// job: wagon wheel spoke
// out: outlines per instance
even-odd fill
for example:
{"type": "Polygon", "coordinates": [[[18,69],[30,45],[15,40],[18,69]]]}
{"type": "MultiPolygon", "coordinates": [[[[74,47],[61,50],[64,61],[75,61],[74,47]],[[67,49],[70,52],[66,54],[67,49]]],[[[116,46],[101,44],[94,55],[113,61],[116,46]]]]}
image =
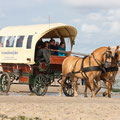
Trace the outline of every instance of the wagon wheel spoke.
{"type": "Polygon", "coordinates": [[[9,91],[10,87],[10,77],[8,73],[4,73],[1,75],[0,82],[0,88],[2,92],[6,92],[7,93],[9,91]]]}
{"type": "Polygon", "coordinates": [[[66,78],[65,83],[64,81],[63,91],[66,96],[71,96],[71,98],[74,94],[73,88],[72,85],[72,80],[71,82],[70,78],[66,78]]]}
{"type": "Polygon", "coordinates": [[[40,74],[36,76],[34,80],[33,86],[35,94],[41,96],[41,95],[45,95],[46,91],[47,93],[47,88],[46,79],[44,75],[42,74],[40,74]]]}

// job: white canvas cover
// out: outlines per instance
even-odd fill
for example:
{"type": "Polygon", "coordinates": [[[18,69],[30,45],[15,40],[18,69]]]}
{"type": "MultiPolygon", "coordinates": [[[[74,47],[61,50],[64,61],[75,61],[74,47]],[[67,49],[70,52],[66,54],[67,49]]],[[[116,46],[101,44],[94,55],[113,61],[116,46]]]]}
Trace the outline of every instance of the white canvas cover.
{"type": "Polygon", "coordinates": [[[35,47],[38,40],[43,37],[43,36],[47,38],[49,37],[49,33],[54,37],[70,37],[71,43],[71,47],[75,39],[77,32],[75,28],[71,26],[61,23],[56,23],[54,24],[46,24],[36,25],[18,26],[6,27],[1,30],[0,31],[0,36],[5,36],[5,40],[4,42],[5,44],[9,36],[14,36],[15,38],[15,42],[13,47],[6,47],[5,45],[2,47],[0,47],[0,63],[7,63],[30,64],[34,64],[35,51],[35,47]],[[24,36],[23,46],[21,47],[16,47],[16,43],[18,35],[19,36],[24,36]],[[32,40],[32,44],[30,49],[28,49],[26,48],[27,44],[27,40],[30,35],[33,36],[32,40]]]}

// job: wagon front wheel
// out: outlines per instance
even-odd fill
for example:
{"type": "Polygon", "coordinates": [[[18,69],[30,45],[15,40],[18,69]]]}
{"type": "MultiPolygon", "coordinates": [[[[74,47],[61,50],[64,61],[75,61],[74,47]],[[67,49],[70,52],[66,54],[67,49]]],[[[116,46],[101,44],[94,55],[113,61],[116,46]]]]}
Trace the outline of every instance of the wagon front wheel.
{"type": "Polygon", "coordinates": [[[40,74],[36,76],[34,80],[33,87],[34,93],[39,96],[44,96],[46,93],[48,88],[46,78],[43,74],[40,74]]]}
{"type": "Polygon", "coordinates": [[[65,95],[69,97],[73,97],[74,95],[74,91],[72,86],[72,82],[70,78],[69,77],[65,79],[67,80],[64,81],[63,91],[65,95]]]}
{"type": "Polygon", "coordinates": [[[4,73],[1,75],[0,82],[0,88],[2,92],[8,93],[8,92],[10,88],[10,77],[8,73],[4,73]]]}

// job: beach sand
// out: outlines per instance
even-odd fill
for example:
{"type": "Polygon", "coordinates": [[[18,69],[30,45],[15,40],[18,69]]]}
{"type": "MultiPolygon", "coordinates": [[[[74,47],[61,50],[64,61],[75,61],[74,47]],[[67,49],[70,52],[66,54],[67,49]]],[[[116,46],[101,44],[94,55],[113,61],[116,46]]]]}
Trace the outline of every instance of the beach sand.
{"type": "Polygon", "coordinates": [[[7,93],[10,95],[0,95],[0,115],[1,119],[5,117],[6,116],[5,120],[10,119],[13,117],[20,116],[24,116],[28,118],[35,118],[38,120],[120,120],[120,94],[112,94],[112,98],[102,97],[101,92],[100,92],[96,98],[91,98],[90,95],[86,98],[83,97],[83,92],[84,88],[85,87],[80,85],[78,90],[79,96],[77,97],[67,97],[65,96],[59,97],[58,94],[60,88],[58,87],[52,88],[54,87],[49,87],[47,95],[43,96],[38,96],[30,94],[29,90],[27,85],[11,85],[11,89],[9,90],[12,92],[7,93]]]}

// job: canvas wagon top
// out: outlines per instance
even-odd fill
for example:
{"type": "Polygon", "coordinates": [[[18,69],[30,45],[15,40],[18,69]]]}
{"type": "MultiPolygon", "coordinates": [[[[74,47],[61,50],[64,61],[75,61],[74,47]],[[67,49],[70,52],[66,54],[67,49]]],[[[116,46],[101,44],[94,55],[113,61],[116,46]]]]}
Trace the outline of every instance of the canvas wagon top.
{"type": "Polygon", "coordinates": [[[55,24],[46,24],[36,25],[20,26],[6,27],[1,30],[0,31],[0,63],[15,63],[22,64],[20,63],[27,64],[34,64],[35,62],[35,52],[36,46],[39,41],[43,39],[48,39],[53,38],[58,39],[59,37],[60,41],[64,41],[67,45],[66,39],[70,38],[69,39],[70,43],[70,48],[71,50],[77,33],[76,29],[74,27],[61,23],[57,23],[55,24]]]}

